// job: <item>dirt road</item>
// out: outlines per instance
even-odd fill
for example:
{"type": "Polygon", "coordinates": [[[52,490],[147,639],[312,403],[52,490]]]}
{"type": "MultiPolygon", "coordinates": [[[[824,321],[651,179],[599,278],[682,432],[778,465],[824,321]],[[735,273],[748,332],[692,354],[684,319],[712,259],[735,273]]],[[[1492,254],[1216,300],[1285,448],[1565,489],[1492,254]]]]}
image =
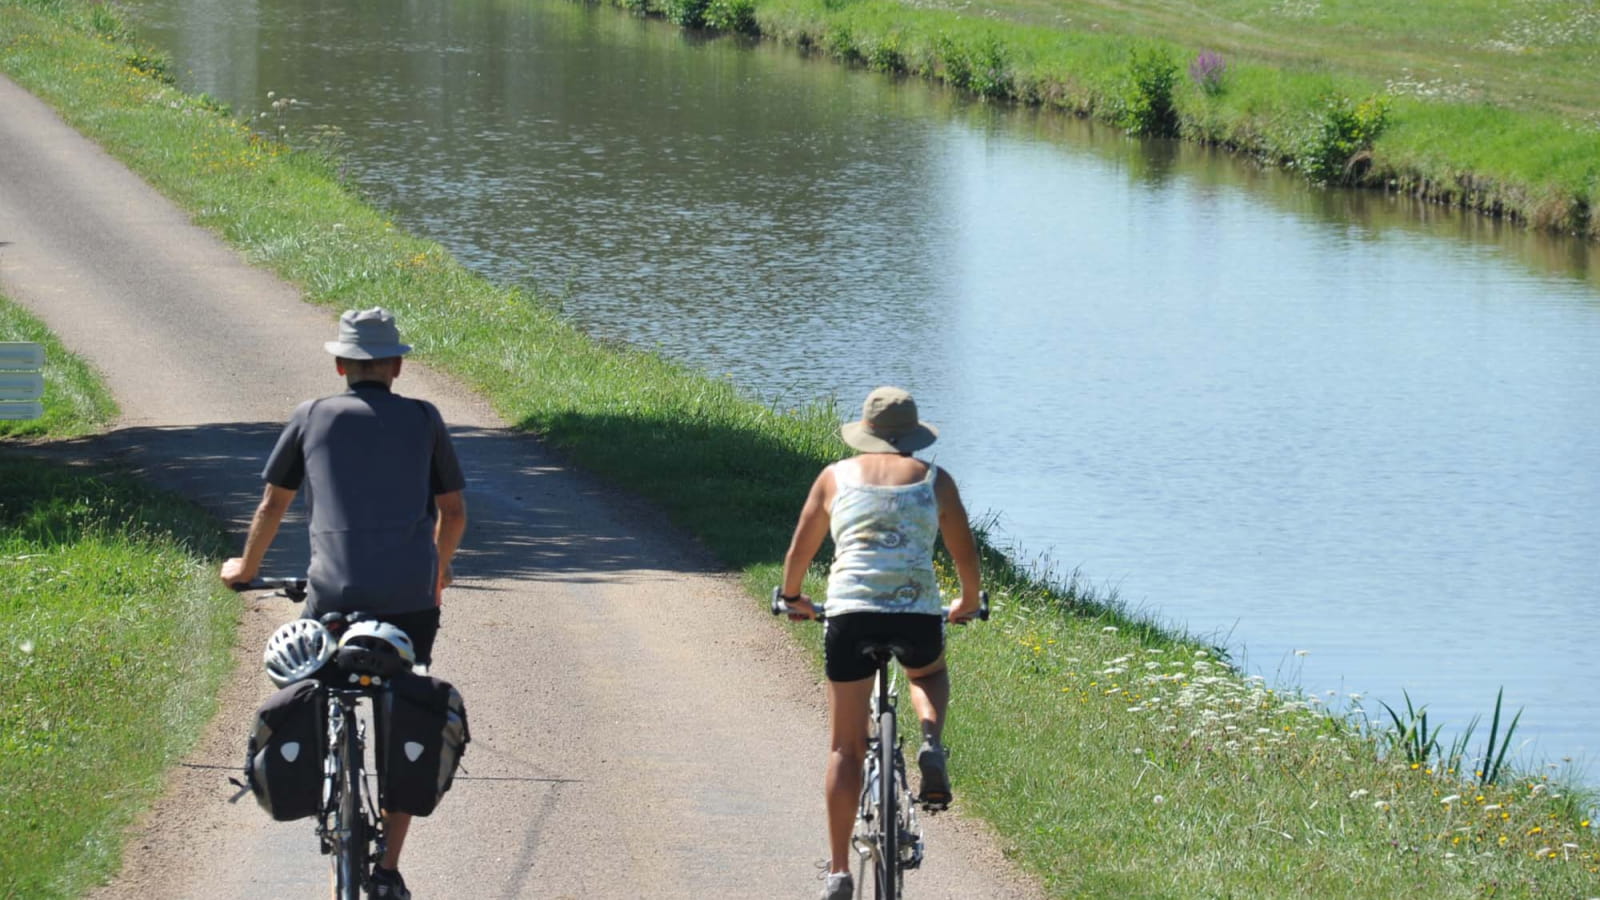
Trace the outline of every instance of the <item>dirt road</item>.
{"type": "MultiPolygon", "coordinates": [[[[824,751],[821,687],[790,639],[699,552],[647,508],[570,471],[531,438],[507,429],[481,399],[421,365],[409,364],[395,388],[439,403],[468,472],[471,524],[446,607],[434,672],[457,683],[467,699],[474,737],[458,784],[433,817],[416,823],[402,868],[417,897],[754,898],[814,896],[824,847],[820,788],[824,751]]],[[[257,474],[280,424],[298,400],[342,389],[321,343],[333,335],[333,313],[303,304],[296,290],[256,270],[14,84],[0,81],[0,285],[103,373],[124,413],[110,434],[76,445],[84,456],[116,457],[208,506],[242,532],[261,489],[257,474]]],[[[326,866],[307,822],[275,824],[249,800],[228,803],[250,713],[271,688],[259,667],[259,649],[273,626],[296,613],[284,600],[248,601],[232,676],[212,726],[189,760],[172,774],[168,792],[128,842],[124,870],[100,897],[326,897],[326,866]]],[[[929,862],[910,878],[908,897],[1027,898],[1035,893],[1005,865],[983,828],[946,814],[929,824],[929,862]]],[[[279,539],[268,566],[285,574],[304,566],[304,531],[291,526],[279,539]]]]}

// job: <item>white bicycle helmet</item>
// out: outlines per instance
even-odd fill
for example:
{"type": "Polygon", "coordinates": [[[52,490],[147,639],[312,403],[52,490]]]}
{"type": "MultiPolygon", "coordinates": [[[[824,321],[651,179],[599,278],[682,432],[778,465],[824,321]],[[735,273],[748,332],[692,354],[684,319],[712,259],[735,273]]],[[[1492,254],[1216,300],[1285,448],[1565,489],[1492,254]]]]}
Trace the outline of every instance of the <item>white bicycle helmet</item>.
{"type": "Polygon", "coordinates": [[[394,675],[412,668],[416,661],[414,646],[408,635],[401,629],[390,623],[368,620],[351,625],[339,639],[339,662],[341,667],[353,671],[381,675],[394,675]]]}
{"type": "Polygon", "coordinates": [[[282,687],[310,676],[320,669],[334,654],[336,649],[333,637],[318,620],[301,618],[290,621],[279,627],[269,639],[264,654],[264,663],[270,678],[277,686],[282,687]]]}

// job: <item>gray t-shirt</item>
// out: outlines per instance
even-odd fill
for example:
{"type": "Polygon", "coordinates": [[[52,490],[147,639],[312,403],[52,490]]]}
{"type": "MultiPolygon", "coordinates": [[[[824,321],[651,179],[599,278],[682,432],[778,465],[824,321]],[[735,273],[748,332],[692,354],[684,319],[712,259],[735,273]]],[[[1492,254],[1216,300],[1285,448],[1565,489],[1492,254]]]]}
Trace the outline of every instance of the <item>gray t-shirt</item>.
{"type": "Polygon", "coordinates": [[[465,480],[439,411],[428,402],[396,395],[380,383],[362,382],[344,393],[301,403],[287,423],[262,473],[268,483],[303,494],[309,515],[310,549],[308,614],[360,611],[397,614],[432,608],[438,567],[434,534],[437,512],[433,496],[464,489],[465,480]]]}

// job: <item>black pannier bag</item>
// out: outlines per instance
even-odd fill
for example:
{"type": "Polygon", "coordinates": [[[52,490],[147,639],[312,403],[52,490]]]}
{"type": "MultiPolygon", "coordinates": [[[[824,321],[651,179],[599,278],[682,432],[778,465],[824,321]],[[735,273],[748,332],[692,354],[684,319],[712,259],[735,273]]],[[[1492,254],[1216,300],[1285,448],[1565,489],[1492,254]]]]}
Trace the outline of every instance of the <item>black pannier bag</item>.
{"type": "Polygon", "coordinates": [[[433,812],[442,796],[450,788],[461,757],[470,738],[462,695],[449,683],[436,678],[407,673],[392,678],[389,691],[382,695],[386,735],[379,748],[384,757],[380,769],[384,779],[384,805],[388,810],[427,816],[433,812]]]}
{"type": "Polygon", "coordinates": [[[248,740],[245,767],[246,782],[260,805],[276,820],[285,822],[317,814],[322,790],[325,707],[315,680],[307,679],[289,685],[276,692],[257,710],[254,727],[248,740]]]}

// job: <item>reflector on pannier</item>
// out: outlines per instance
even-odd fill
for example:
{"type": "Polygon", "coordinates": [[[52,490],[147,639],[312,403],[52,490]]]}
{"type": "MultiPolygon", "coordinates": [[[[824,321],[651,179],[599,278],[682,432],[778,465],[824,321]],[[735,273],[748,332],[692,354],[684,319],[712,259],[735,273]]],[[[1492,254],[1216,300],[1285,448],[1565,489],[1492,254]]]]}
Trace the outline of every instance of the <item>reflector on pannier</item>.
{"type": "Polygon", "coordinates": [[[448,791],[470,735],[462,696],[451,684],[436,678],[407,673],[392,678],[389,691],[382,695],[386,735],[379,745],[383,760],[379,770],[384,780],[384,804],[390,810],[426,816],[433,812],[444,793],[448,791]]]}
{"type": "Polygon", "coordinates": [[[316,814],[321,797],[323,746],[325,740],[324,707],[316,681],[308,679],[290,684],[273,694],[257,711],[254,726],[247,742],[247,756],[244,769],[247,783],[260,805],[276,820],[285,821],[307,817],[316,814]]]}

